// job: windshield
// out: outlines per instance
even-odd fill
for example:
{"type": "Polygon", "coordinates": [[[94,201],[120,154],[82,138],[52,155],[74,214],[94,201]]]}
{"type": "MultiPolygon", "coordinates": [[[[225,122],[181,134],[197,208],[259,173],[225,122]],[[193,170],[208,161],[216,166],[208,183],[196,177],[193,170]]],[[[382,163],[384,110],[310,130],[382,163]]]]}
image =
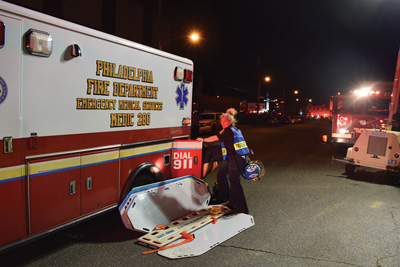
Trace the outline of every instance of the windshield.
{"type": "Polygon", "coordinates": [[[353,113],[359,114],[362,113],[363,102],[362,99],[364,98],[350,97],[342,97],[338,98],[334,98],[334,113],[344,112],[353,113]]]}
{"type": "Polygon", "coordinates": [[[201,119],[208,120],[213,120],[215,119],[215,115],[213,114],[200,114],[201,118],[201,119]]]}
{"type": "Polygon", "coordinates": [[[371,98],[367,100],[366,107],[366,112],[367,114],[376,115],[388,115],[389,113],[389,109],[390,99],[383,99],[371,98]]]}
{"type": "Polygon", "coordinates": [[[339,113],[344,112],[354,114],[362,114],[364,113],[370,115],[389,115],[389,109],[390,99],[369,97],[360,97],[362,98],[354,97],[339,97],[333,99],[333,113],[339,113]],[[364,110],[364,102],[365,104],[365,113],[364,110]]]}

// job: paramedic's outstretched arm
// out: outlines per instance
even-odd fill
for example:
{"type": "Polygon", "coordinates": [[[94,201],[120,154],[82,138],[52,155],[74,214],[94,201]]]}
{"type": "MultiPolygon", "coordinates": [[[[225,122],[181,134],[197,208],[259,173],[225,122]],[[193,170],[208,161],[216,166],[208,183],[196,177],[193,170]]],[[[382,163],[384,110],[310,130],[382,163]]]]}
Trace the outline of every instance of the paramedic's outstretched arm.
{"type": "Polygon", "coordinates": [[[218,139],[217,135],[213,135],[215,136],[211,136],[206,138],[197,138],[196,140],[200,142],[204,142],[208,143],[206,142],[212,142],[220,140],[218,139]]]}

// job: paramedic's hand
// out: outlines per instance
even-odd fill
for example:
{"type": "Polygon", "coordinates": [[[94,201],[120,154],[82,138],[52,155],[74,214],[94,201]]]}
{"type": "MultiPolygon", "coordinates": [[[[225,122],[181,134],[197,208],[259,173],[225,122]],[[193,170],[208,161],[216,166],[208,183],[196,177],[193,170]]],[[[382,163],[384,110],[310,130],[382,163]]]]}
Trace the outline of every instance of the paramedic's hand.
{"type": "Polygon", "coordinates": [[[204,138],[197,138],[196,140],[199,142],[204,142],[204,138]]]}

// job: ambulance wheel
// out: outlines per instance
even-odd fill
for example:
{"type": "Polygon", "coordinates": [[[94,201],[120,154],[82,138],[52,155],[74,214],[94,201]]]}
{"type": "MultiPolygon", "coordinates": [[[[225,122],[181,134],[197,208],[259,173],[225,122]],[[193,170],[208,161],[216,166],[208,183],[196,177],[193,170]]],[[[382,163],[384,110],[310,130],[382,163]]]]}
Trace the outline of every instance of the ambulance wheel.
{"type": "Polygon", "coordinates": [[[349,175],[353,174],[355,170],[355,168],[356,166],[352,164],[348,163],[345,165],[345,173],[349,175]]]}
{"type": "Polygon", "coordinates": [[[141,186],[149,184],[157,182],[156,181],[156,180],[151,174],[145,173],[140,173],[134,180],[132,186],[132,188],[141,186]]]}

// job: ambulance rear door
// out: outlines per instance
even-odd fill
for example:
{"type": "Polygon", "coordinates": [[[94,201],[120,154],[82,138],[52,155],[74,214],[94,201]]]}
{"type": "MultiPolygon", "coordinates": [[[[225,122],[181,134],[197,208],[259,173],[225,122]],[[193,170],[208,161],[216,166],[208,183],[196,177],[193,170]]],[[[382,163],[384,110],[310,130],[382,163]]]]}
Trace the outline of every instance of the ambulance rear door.
{"type": "Polygon", "coordinates": [[[173,153],[172,176],[173,178],[180,177],[188,175],[192,175],[198,178],[202,178],[201,171],[202,173],[202,142],[198,142],[197,140],[177,140],[173,142],[173,153]]]}

